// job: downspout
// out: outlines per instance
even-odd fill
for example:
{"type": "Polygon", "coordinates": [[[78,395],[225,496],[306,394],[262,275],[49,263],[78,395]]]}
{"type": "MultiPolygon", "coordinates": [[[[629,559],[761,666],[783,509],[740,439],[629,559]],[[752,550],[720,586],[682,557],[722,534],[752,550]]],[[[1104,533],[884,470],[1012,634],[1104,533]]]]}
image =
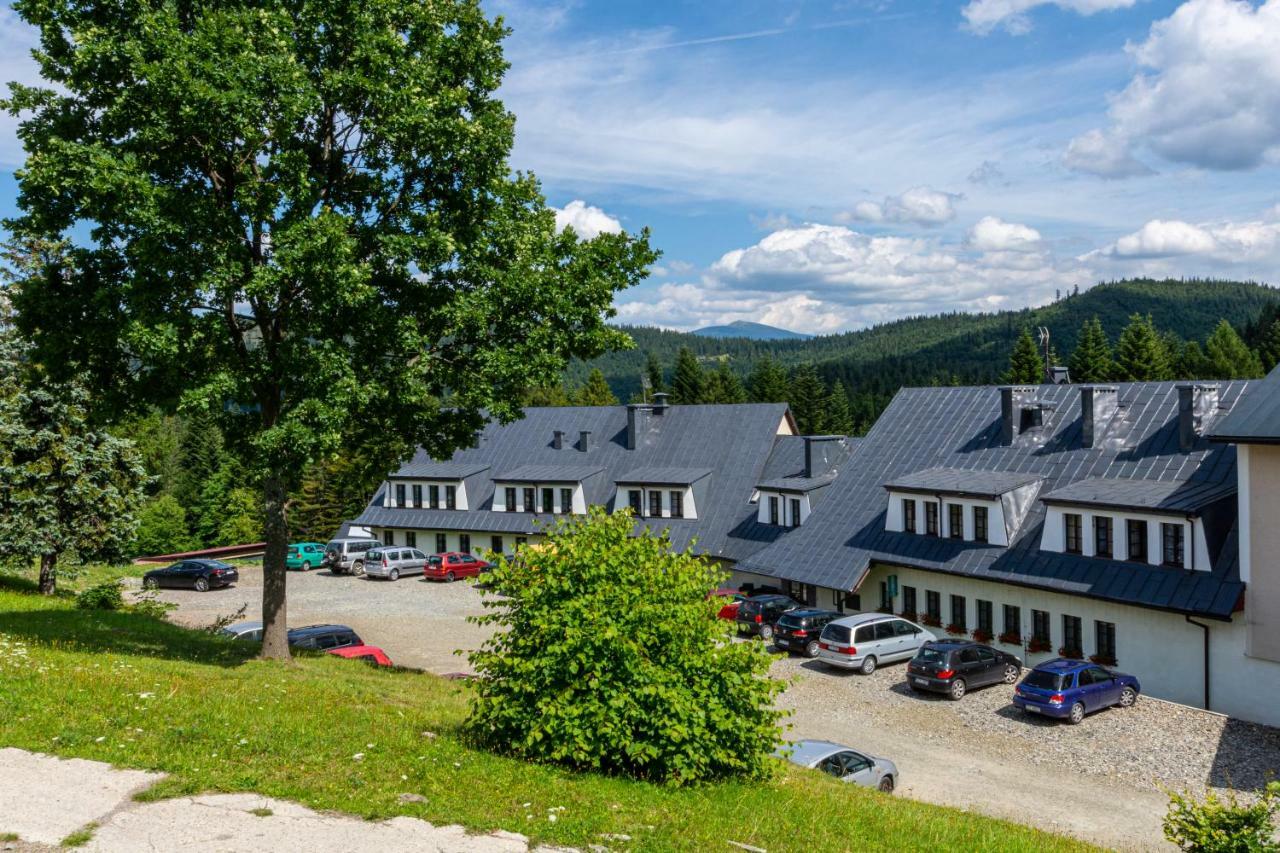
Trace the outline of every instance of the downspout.
{"type": "Polygon", "coordinates": [[[1211,710],[1210,651],[1210,626],[1192,619],[1188,614],[1183,616],[1187,623],[1201,628],[1203,633],[1203,687],[1204,701],[1203,706],[1205,710],[1211,710]]]}

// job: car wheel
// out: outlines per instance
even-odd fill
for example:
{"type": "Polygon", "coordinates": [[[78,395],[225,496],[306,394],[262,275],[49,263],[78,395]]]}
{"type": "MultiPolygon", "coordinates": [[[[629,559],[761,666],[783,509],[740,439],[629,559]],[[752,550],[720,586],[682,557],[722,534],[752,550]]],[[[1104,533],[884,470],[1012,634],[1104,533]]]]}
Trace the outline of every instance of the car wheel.
{"type": "Polygon", "coordinates": [[[395,581],[399,579],[400,574],[398,570],[394,568],[390,570],[388,577],[390,581],[395,581]]]}
{"type": "Polygon", "coordinates": [[[874,673],[877,666],[877,662],[875,656],[869,656],[864,659],[859,671],[864,675],[870,675],[874,673]]]}
{"type": "Polygon", "coordinates": [[[207,579],[203,577],[200,577],[195,580],[194,587],[197,592],[206,592],[209,588],[209,583],[207,579]]]}
{"type": "Polygon", "coordinates": [[[364,560],[358,560],[352,563],[352,574],[359,576],[363,576],[365,572],[364,560]]]}
{"type": "Polygon", "coordinates": [[[955,678],[951,684],[948,693],[948,697],[953,701],[962,699],[966,693],[967,687],[966,682],[960,678],[955,678]]]}
{"type": "Polygon", "coordinates": [[[1084,705],[1080,702],[1076,702],[1070,708],[1068,720],[1072,725],[1079,724],[1084,719],[1085,713],[1084,705]]]}
{"type": "Polygon", "coordinates": [[[1020,673],[1019,668],[1012,664],[1008,664],[1005,668],[1003,676],[1003,683],[1008,684],[1014,684],[1017,680],[1020,673]]]}
{"type": "Polygon", "coordinates": [[[809,658],[818,658],[820,647],[818,640],[810,640],[805,647],[805,655],[809,658]]]}
{"type": "Polygon", "coordinates": [[[144,578],[143,585],[144,588],[150,590],[154,590],[158,589],[160,585],[158,579],[152,577],[144,578]]]}
{"type": "Polygon", "coordinates": [[[1119,698],[1118,704],[1122,707],[1126,708],[1131,707],[1135,704],[1137,697],[1136,691],[1131,687],[1124,687],[1119,698]]]}
{"type": "Polygon", "coordinates": [[[761,639],[767,642],[773,638],[774,634],[774,630],[772,626],[766,625],[762,625],[759,631],[759,635],[761,639]]]}
{"type": "Polygon", "coordinates": [[[457,580],[457,577],[454,571],[448,571],[446,575],[446,581],[451,583],[457,580]]]}
{"type": "Polygon", "coordinates": [[[309,572],[312,567],[310,561],[304,561],[301,566],[301,570],[304,572],[309,572]]]}
{"type": "Polygon", "coordinates": [[[886,775],[879,782],[878,788],[881,792],[888,793],[893,793],[895,786],[894,778],[890,775],[886,775]]]}

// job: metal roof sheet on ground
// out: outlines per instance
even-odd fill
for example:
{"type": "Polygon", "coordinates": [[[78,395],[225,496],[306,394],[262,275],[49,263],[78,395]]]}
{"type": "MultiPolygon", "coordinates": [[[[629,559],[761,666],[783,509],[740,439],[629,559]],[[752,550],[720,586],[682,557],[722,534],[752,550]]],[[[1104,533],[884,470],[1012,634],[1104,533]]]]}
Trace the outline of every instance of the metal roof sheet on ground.
{"type": "MultiPolygon", "coordinates": [[[[884,530],[889,499],[884,486],[919,472],[937,468],[1043,477],[1042,495],[1089,478],[1198,482],[1201,497],[1229,494],[1235,483],[1236,448],[1200,437],[1189,452],[1179,450],[1178,382],[1121,383],[1117,390],[1118,410],[1105,424],[1105,441],[1095,448],[1083,446],[1080,386],[1039,386],[1037,400],[1046,405],[1043,425],[1032,438],[1002,444],[1000,391],[995,387],[901,389],[862,441],[851,461],[823,493],[824,499],[801,527],[741,560],[740,570],[841,590],[854,590],[874,564],[882,564],[991,579],[1042,589],[1065,589],[1079,596],[1227,619],[1243,591],[1231,537],[1221,530],[1211,534],[1218,544],[1211,569],[1190,571],[1040,550],[1046,512],[1044,501],[1034,501],[1009,548],[884,530]],[[1135,583],[1117,585],[1117,572],[1135,583]]],[[[1260,384],[1256,381],[1227,381],[1219,384],[1219,405],[1231,409],[1260,384]]]]}
{"type": "Polygon", "coordinates": [[[710,468],[645,467],[631,470],[616,478],[616,482],[620,484],[626,484],[689,485],[713,473],[710,468]]]}
{"type": "Polygon", "coordinates": [[[934,467],[894,477],[884,484],[886,489],[932,492],[944,492],[950,494],[994,498],[1043,479],[1043,475],[1007,471],[934,467]]]}
{"type": "Polygon", "coordinates": [[[1211,504],[1234,495],[1236,491],[1235,479],[1225,482],[1189,480],[1172,481],[1087,478],[1040,496],[1043,501],[1078,505],[1117,508],[1135,508],[1174,513],[1195,512],[1211,504]]]}

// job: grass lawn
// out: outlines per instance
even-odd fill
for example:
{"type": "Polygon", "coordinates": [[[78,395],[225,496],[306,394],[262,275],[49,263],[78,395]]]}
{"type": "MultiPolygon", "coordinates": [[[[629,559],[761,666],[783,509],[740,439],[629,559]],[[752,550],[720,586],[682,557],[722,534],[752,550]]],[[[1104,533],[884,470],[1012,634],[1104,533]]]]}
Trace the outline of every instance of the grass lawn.
{"type": "Polygon", "coordinates": [[[631,835],[632,842],[609,844],[630,850],[730,849],[725,842],[736,841],[773,851],[791,849],[848,849],[1083,850],[1087,845],[1017,825],[866,790],[780,764],[776,778],[766,783],[713,785],[683,790],[532,765],[471,748],[461,738],[469,687],[426,674],[378,670],[331,656],[305,657],[292,667],[252,660],[254,649],[131,612],[78,611],[68,598],[43,599],[9,584],[0,585],[0,744],[171,774],[145,797],[157,798],[211,791],[250,791],[377,819],[403,814],[483,831],[501,828],[524,833],[538,841],[587,847],[606,833],[631,835]],[[427,802],[400,803],[401,793],[421,794],[427,802]]]}

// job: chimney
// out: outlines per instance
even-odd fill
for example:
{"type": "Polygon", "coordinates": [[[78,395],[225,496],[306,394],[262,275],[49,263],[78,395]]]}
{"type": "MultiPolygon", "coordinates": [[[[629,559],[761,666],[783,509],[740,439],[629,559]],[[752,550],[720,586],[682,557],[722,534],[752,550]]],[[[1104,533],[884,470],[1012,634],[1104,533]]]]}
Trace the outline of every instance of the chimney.
{"type": "Polygon", "coordinates": [[[830,473],[842,436],[834,435],[817,435],[815,436],[804,436],[804,463],[803,476],[807,478],[824,475],[830,473]]]}
{"type": "Polygon", "coordinates": [[[627,449],[632,450],[637,449],[639,437],[648,431],[651,414],[651,408],[648,404],[632,403],[627,406],[627,421],[626,444],[627,449]]]}
{"type": "Polygon", "coordinates": [[[655,415],[663,415],[669,404],[669,394],[665,392],[658,392],[653,394],[652,410],[655,415]]]}
{"type": "Polygon", "coordinates": [[[579,448],[580,452],[587,452],[590,448],[590,444],[591,432],[584,430],[580,431],[579,448]]]}
{"type": "Polygon", "coordinates": [[[554,449],[559,450],[563,449],[564,432],[560,430],[555,430],[553,433],[553,438],[552,445],[554,449]]]}
{"type": "Polygon", "coordinates": [[[1038,390],[1037,386],[1003,386],[999,388],[1001,403],[1001,445],[1012,446],[1017,438],[1023,431],[1024,410],[1036,407],[1038,390]]]}
{"type": "Polygon", "coordinates": [[[1107,426],[1118,409],[1118,390],[1116,386],[1089,385],[1081,387],[1082,446],[1086,448],[1099,447],[1107,426]]]}
{"type": "Polygon", "coordinates": [[[1197,439],[1202,436],[1218,409],[1218,385],[1214,383],[1191,383],[1177,386],[1178,396],[1178,421],[1179,449],[1183,452],[1190,452],[1194,447],[1197,439]]]}

